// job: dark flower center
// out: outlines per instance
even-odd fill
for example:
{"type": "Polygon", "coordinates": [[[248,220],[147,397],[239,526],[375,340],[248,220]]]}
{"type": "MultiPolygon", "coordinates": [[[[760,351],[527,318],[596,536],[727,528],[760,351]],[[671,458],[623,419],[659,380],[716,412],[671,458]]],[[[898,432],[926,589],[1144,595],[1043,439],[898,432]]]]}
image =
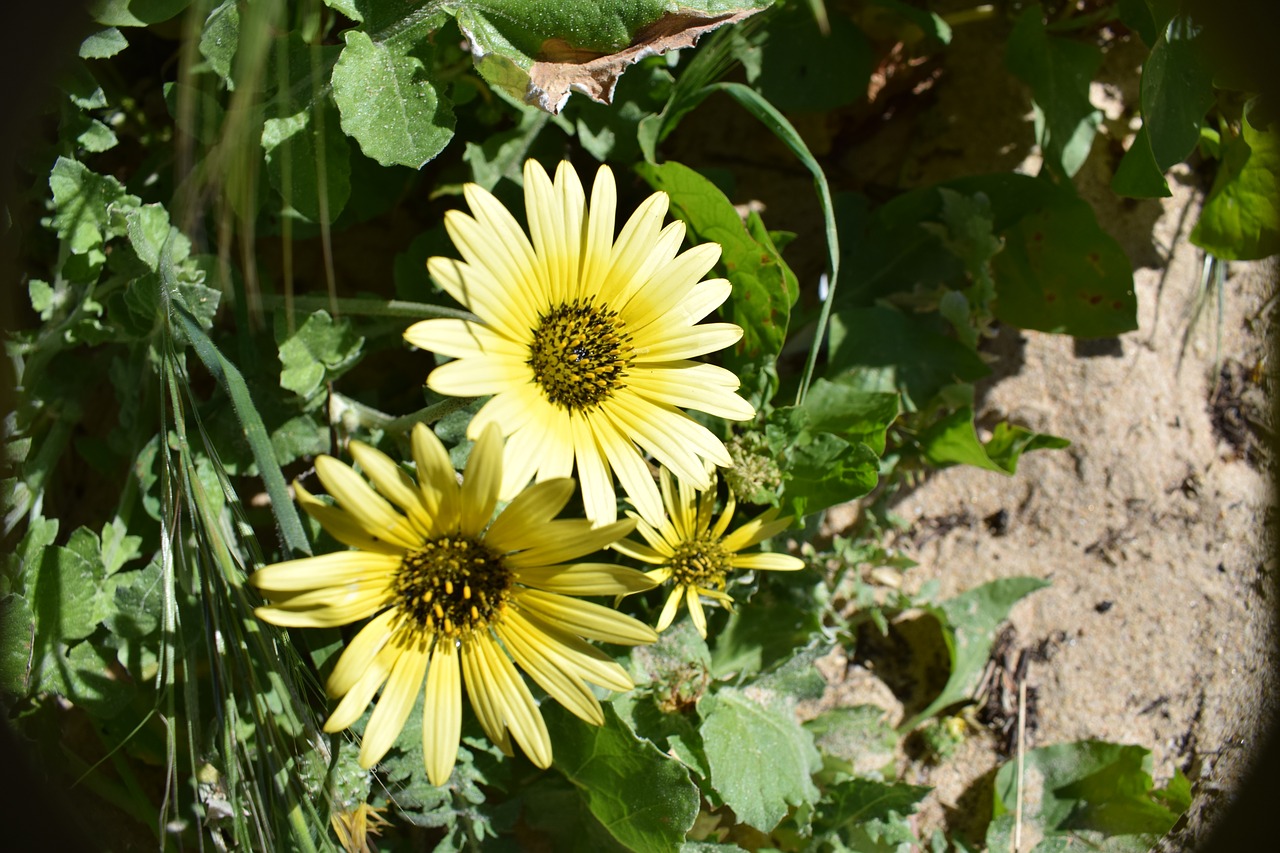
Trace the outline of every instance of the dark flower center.
{"type": "Polygon", "coordinates": [[[527,363],[533,370],[535,380],[552,404],[571,411],[585,411],[597,406],[616,388],[620,386],[633,359],[631,340],[616,312],[592,304],[591,300],[576,299],[552,308],[540,318],[527,363]]]}
{"type": "Polygon", "coordinates": [[[675,584],[724,591],[726,583],[726,576],[731,566],[731,554],[714,538],[707,533],[697,538],[683,542],[675,547],[675,554],[665,563],[672,573],[672,579],[675,584]]]}
{"type": "Polygon", "coordinates": [[[494,622],[510,597],[512,574],[501,558],[481,542],[468,537],[454,535],[441,537],[425,542],[422,547],[405,555],[394,581],[395,603],[411,627],[421,632],[456,640],[484,631],[494,622]]]}

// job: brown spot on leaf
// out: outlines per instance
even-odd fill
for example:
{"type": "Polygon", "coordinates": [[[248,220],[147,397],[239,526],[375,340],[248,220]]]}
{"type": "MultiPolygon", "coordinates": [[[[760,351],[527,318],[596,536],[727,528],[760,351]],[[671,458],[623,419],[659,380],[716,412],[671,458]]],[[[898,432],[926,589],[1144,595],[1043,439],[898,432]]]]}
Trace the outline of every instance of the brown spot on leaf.
{"type": "Polygon", "coordinates": [[[1102,295],[1096,294],[1088,297],[1088,301],[1090,305],[1097,305],[1101,303],[1103,299],[1102,295]]]}
{"type": "Polygon", "coordinates": [[[1050,292],[1046,292],[1044,296],[1045,301],[1049,303],[1055,302],[1058,297],[1057,293],[1050,292]]]}
{"type": "Polygon", "coordinates": [[[1119,311],[1124,310],[1125,306],[1123,302],[1119,300],[1115,300],[1112,304],[1113,309],[1119,311]]]}

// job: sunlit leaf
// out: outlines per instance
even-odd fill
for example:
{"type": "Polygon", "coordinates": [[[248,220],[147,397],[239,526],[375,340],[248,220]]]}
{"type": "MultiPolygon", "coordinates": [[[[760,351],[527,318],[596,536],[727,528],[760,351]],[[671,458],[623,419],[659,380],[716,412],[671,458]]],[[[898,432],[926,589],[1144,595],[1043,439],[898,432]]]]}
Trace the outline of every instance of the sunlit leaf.
{"type": "Polygon", "coordinates": [[[1222,162],[1198,221],[1190,236],[1192,242],[1218,257],[1227,260],[1246,260],[1261,259],[1280,252],[1280,134],[1274,125],[1267,131],[1256,129],[1250,120],[1253,110],[1249,108],[1240,124],[1241,134],[1224,142],[1222,162]]]}
{"type": "Polygon", "coordinates": [[[955,464],[965,464],[1005,474],[1015,474],[1021,453],[1042,449],[1061,449],[1070,445],[1070,441],[1052,435],[1042,434],[1005,422],[997,424],[990,439],[984,444],[977,436],[974,424],[974,410],[970,407],[961,407],[930,425],[917,439],[926,459],[935,466],[944,467],[955,464]]]}

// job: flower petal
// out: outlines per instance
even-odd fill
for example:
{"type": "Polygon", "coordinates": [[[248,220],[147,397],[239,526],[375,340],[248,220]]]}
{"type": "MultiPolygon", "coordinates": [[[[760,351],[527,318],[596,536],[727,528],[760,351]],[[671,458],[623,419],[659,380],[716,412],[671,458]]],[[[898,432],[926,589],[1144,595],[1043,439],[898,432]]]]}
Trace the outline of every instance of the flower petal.
{"type": "Polygon", "coordinates": [[[702,638],[706,640],[707,634],[707,627],[705,614],[698,594],[698,590],[693,586],[688,586],[685,590],[688,608],[695,626],[702,638]]]}
{"type": "Polygon", "coordinates": [[[619,565],[606,563],[582,563],[569,566],[544,566],[521,569],[515,573],[515,580],[524,585],[547,591],[576,596],[612,595],[625,595],[650,589],[654,586],[642,573],[619,565]]]}
{"type": "Polygon", "coordinates": [[[679,605],[684,598],[685,587],[681,585],[675,585],[665,603],[655,627],[658,632],[665,631],[672,623],[678,611],[679,605]]]}
{"type": "Polygon", "coordinates": [[[544,525],[561,512],[572,496],[576,484],[569,478],[558,478],[531,485],[518,494],[502,511],[490,526],[485,535],[485,543],[500,553],[527,547],[521,543],[527,531],[544,525]]]}
{"type": "Polygon", "coordinates": [[[465,535],[474,536],[480,533],[489,523],[497,503],[499,490],[502,480],[503,443],[499,427],[491,422],[486,427],[472,449],[468,459],[461,490],[461,500],[460,531],[465,535]]]}
{"type": "Polygon", "coordinates": [[[700,324],[689,327],[679,327],[665,323],[654,323],[646,330],[655,333],[651,335],[636,334],[635,350],[637,359],[642,362],[663,362],[691,358],[724,349],[738,342],[743,336],[742,327],[729,323],[718,323],[700,324]]]}
{"type": "Polygon", "coordinates": [[[554,658],[559,666],[567,671],[573,672],[586,681],[619,692],[632,689],[634,684],[630,677],[619,664],[599,649],[557,627],[538,618],[532,614],[509,610],[504,618],[509,622],[519,623],[527,633],[536,633],[544,638],[539,644],[545,654],[554,658]]]}
{"type": "Polygon", "coordinates": [[[657,636],[648,626],[615,610],[590,602],[532,589],[524,589],[515,597],[520,609],[529,611],[542,620],[563,626],[567,630],[585,638],[627,645],[634,645],[654,642],[657,636]]]}
{"type": "Polygon", "coordinates": [[[432,528],[432,521],[426,510],[421,493],[414,481],[387,455],[362,442],[353,440],[348,444],[351,455],[361,467],[366,477],[373,482],[379,493],[402,509],[419,536],[428,534],[432,528]]]}
{"type": "Polygon", "coordinates": [[[393,635],[392,626],[400,611],[390,608],[365,625],[348,644],[340,656],[325,685],[326,692],[330,697],[337,698],[349,693],[371,666],[393,635]]]}
{"type": "Polygon", "coordinates": [[[550,522],[539,531],[528,531],[529,540],[539,543],[523,551],[509,555],[506,560],[509,567],[518,570],[530,567],[554,565],[574,560],[606,547],[631,532],[636,526],[635,520],[628,519],[601,526],[590,526],[590,522],[573,519],[550,522]]]}
{"type": "Polygon", "coordinates": [[[429,780],[433,785],[444,785],[448,780],[455,765],[460,738],[462,720],[460,654],[452,641],[436,642],[427,672],[423,712],[423,757],[429,780]]]}
{"type": "Polygon", "coordinates": [[[608,524],[617,520],[617,500],[610,471],[605,462],[605,456],[598,444],[586,416],[571,417],[569,421],[572,432],[578,478],[583,500],[585,514],[596,524],[608,524]]]}
{"type": "Polygon", "coordinates": [[[787,554],[766,552],[747,554],[737,554],[732,557],[731,561],[733,568],[751,570],[792,571],[805,568],[805,562],[800,558],[787,554]]]}
{"type": "MultiPolygon", "coordinates": [[[[517,342],[526,342],[532,338],[532,322],[537,317],[526,317],[514,310],[507,287],[491,275],[487,269],[444,257],[430,257],[427,262],[428,271],[434,280],[456,300],[476,314],[482,322],[498,333],[517,342]]],[[[445,214],[446,227],[452,218],[466,216],[458,211],[450,211],[445,214]]]]}
{"type": "Polygon", "coordinates": [[[530,380],[531,374],[529,368],[517,359],[501,356],[487,356],[458,359],[439,366],[428,375],[427,384],[431,390],[441,395],[452,396],[477,397],[500,393],[518,387],[530,380]]]}
{"type": "Polygon", "coordinates": [[[376,538],[369,534],[357,520],[340,508],[323,502],[312,495],[296,480],[293,485],[295,497],[305,512],[321,524],[325,531],[339,542],[367,552],[401,555],[405,552],[404,548],[376,538]]]}
{"type": "Polygon", "coordinates": [[[722,251],[718,243],[701,243],[689,249],[655,271],[650,282],[645,286],[637,290],[620,313],[632,335],[640,334],[647,326],[675,311],[688,293],[717,262],[722,251]]]}
{"type": "Polygon", "coordinates": [[[352,551],[341,551],[324,555],[277,563],[261,568],[248,578],[250,585],[267,592],[293,592],[344,586],[355,581],[387,577],[397,570],[402,560],[398,556],[352,551]]]}
{"type": "Polygon", "coordinates": [[[487,682],[491,689],[490,696],[501,712],[505,722],[515,740],[533,763],[542,768],[550,766],[552,755],[550,740],[544,721],[527,686],[504,651],[490,637],[481,637],[473,646],[487,682]]]}
{"type": "Polygon", "coordinates": [[[623,539],[614,543],[610,547],[619,553],[640,561],[656,565],[663,565],[670,555],[664,555],[652,548],[630,539],[623,539]]]}
{"type": "Polygon", "coordinates": [[[273,624],[285,627],[338,627],[372,616],[388,604],[387,582],[380,578],[369,584],[349,584],[347,589],[325,589],[306,592],[276,602],[271,605],[258,607],[253,611],[257,617],[273,624]]]}
{"type": "Polygon", "coordinates": [[[323,726],[323,730],[330,733],[340,731],[352,725],[364,714],[377,691],[386,680],[401,652],[400,647],[394,644],[386,644],[374,658],[359,678],[345,694],[323,726]]]}
{"type": "Polygon", "coordinates": [[[392,670],[382,694],[365,728],[358,759],[359,764],[365,768],[370,768],[379,761],[396,741],[411,711],[421,689],[428,659],[427,651],[415,641],[402,650],[392,670]]]}
{"type": "Polygon", "coordinates": [[[584,286],[597,295],[606,279],[611,264],[616,210],[616,187],[612,173],[607,165],[600,165],[593,184],[582,252],[580,279],[584,286]]]}
{"type": "Polygon", "coordinates": [[[633,506],[647,519],[660,520],[663,516],[661,499],[657,487],[641,452],[631,439],[619,431],[613,421],[606,416],[592,426],[599,445],[633,506]]]}
{"type": "Polygon", "coordinates": [[[460,650],[462,669],[471,705],[478,721],[488,737],[508,756],[513,754],[510,737],[506,725],[502,708],[493,692],[494,688],[486,673],[485,662],[478,650],[481,644],[489,642],[487,638],[476,637],[465,641],[460,650]]]}
{"type": "Polygon", "coordinates": [[[577,675],[559,668],[543,651],[545,638],[536,634],[530,637],[523,635],[513,620],[498,628],[498,635],[518,666],[530,675],[537,684],[549,695],[581,719],[594,725],[601,725],[604,721],[603,713],[598,701],[586,685],[577,675]]]}
{"type": "Polygon", "coordinates": [[[417,470],[417,477],[425,508],[434,523],[434,529],[437,533],[454,529],[460,504],[460,490],[456,473],[445,449],[437,436],[425,424],[419,423],[414,426],[411,437],[412,452],[417,470]]]}
{"type": "Polygon", "coordinates": [[[785,530],[791,523],[792,517],[776,518],[779,510],[775,507],[768,510],[739,527],[723,539],[721,544],[727,551],[736,552],[760,543],[785,530]]]}
{"type": "Polygon", "coordinates": [[[404,339],[416,347],[453,358],[463,358],[487,356],[504,356],[517,359],[527,354],[527,347],[481,324],[454,318],[434,318],[417,322],[407,328],[403,334],[404,339]]]}
{"type": "Polygon", "coordinates": [[[320,455],[315,460],[317,474],[329,493],[370,535],[407,549],[412,549],[420,543],[420,537],[416,535],[405,518],[394,510],[388,501],[379,495],[348,465],[327,455],[320,455]]]}

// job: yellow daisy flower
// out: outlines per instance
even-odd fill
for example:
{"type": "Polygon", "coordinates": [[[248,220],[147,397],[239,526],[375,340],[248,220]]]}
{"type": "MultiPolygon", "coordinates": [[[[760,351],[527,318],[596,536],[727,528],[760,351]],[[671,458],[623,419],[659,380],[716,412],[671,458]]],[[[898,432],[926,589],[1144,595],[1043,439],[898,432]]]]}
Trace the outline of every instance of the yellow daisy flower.
{"type": "Polygon", "coordinates": [[[589,208],[576,172],[562,161],[553,180],[531,159],[524,167],[524,191],[530,236],[489,192],[471,183],[464,188],[471,215],[455,210],[445,214],[445,227],[464,260],[434,257],[427,262],[430,274],[446,291],[478,316],[479,320],[431,319],[413,324],[403,335],[413,345],[456,359],[433,370],[426,382],[434,392],[456,396],[494,395],[472,419],[468,434],[474,438],[489,423],[498,423],[507,439],[502,496],[511,495],[535,476],[539,482],[577,472],[588,517],[599,524],[617,519],[613,474],[642,516],[656,523],[661,516],[661,499],[641,450],[692,483],[707,486],[706,462],[728,467],[732,462],[721,440],[682,411],[682,406],[736,421],[754,417],[753,408],[736,394],[739,378],[721,367],[688,360],[730,346],[740,339],[743,329],[731,323],[698,323],[726,300],[732,289],[725,279],[700,280],[719,259],[720,246],[709,242],[677,254],[686,230],[680,221],[661,226],[669,200],[658,192],[642,204],[614,238],[616,192],[612,172],[602,165],[595,178],[589,208]]]}
{"type": "Polygon", "coordinates": [[[316,473],[338,505],[325,504],[294,484],[301,506],[338,540],[356,549],[262,567],[248,579],[270,602],[254,611],[263,620],[287,627],[334,627],[373,617],[348,644],[325,685],[330,697],[341,699],[323,729],[338,732],[358,720],[381,686],[383,692],[366,726],[358,759],[363,768],[376,764],[396,740],[419,694],[424,694],[423,751],[428,778],[437,786],[449,780],[459,746],[463,685],[484,732],[509,755],[512,738],[538,767],[548,767],[553,754],[544,720],[517,664],[549,695],[588,723],[603,723],[602,709],[585,681],[622,692],[634,685],[621,667],[581,638],[624,644],[649,643],[657,638],[651,628],[611,609],[572,596],[629,594],[653,586],[642,573],[607,563],[564,564],[607,546],[633,529],[631,520],[594,528],[587,520],[553,520],[573,494],[574,481],[560,477],[525,488],[493,519],[502,475],[503,442],[497,426],[486,427],[473,448],[460,485],[442,443],[421,423],[411,433],[417,483],[384,453],[355,441],[350,450],[365,476],[328,455],[316,458],[316,473]]]}
{"type": "Polygon", "coordinates": [[[731,570],[757,570],[790,571],[804,568],[804,561],[788,554],[763,552],[747,554],[738,553],[783,531],[791,522],[791,517],[777,518],[778,508],[770,509],[726,535],[737,503],[731,490],[723,513],[712,523],[716,490],[714,475],[707,490],[698,489],[682,480],[673,487],[671,472],[661,469],[662,498],[668,514],[659,525],[651,525],[637,516],[637,530],[648,544],[625,538],[611,546],[614,550],[646,563],[660,566],[646,574],[656,584],[671,582],[673,587],[661,613],[656,628],[660,633],[671,625],[682,601],[686,601],[697,630],[706,639],[706,619],[700,596],[705,596],[732,609],[733,598],[725,592],[727,577],[731,570]]]}

